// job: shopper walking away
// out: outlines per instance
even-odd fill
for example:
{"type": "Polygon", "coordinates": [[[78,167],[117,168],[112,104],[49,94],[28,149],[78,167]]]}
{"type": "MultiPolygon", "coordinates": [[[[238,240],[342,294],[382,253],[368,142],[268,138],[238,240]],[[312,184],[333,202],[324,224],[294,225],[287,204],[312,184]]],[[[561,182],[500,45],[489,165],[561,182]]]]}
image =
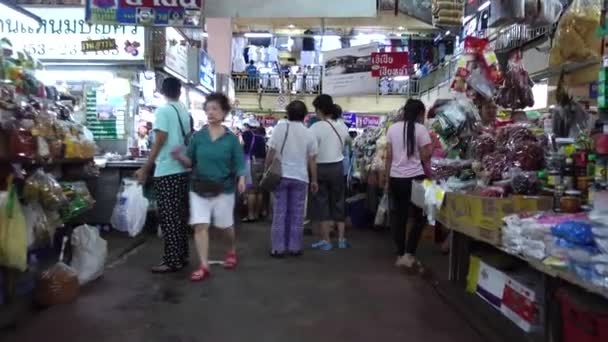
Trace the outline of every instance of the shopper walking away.
{"type": "Polygon", "coordinates": [[[391,223],[398,254],[396,266],[400,267],[413,268],[419,267],[420,263],[415,259],[415,254],[425,222],[422,210],[411,202],[412,181],[424,179],[423,163],[430,162],[432,150],[432,142],[428,131],[422,124],[425,112],[425,105],[419,100],[409,99],[403,109],[403,121],[393,124],[387,132],[387,147],[386,172],[389,176],[385,189],[389,192],[391,203],[391,223]],[[413,212],[414,221],[406,240],[406,227],[408,219],[408,212],[413,212]]]}
{"type": "Polygon", "coordinates": [[[224,231],[228,239],[229,244],[228,251],[224,264],[225,269],[234,269],[237,265],[236,242],[235,237],[234,220],[235,190],[241,195],[245,190],[245,163],[243,151],[238,139],[231,131],[222,125],[225,118],[230,109],[228,98],[224,95],[219,93],[213,93],[207,96],[204,108],[208,118],[208,125],[194,135],[186,153],[177,150],[173,152],[174,158],[182,163],[185,167],[193,169],[192,180],[192,190],[190,194],[190,224],[194,226],[196,247],[200,258],[200,266],[191,275],[191,281],[200,281],[210,276],[208,259],[209,245],[209,228],[211,223],[217,228],[224,231]]]}
{"type": "Polygon", "coordinates": [[[260,218],[264,203],[264,196],[262,190],[259,186],[264,170],[264,164],[266,156],[266,148],[265,135],[258,135],[259,122],[253,118],[247,118],[244,123],[245,129],[242,134],[243,146],[247,168],[246,166],[247,203],[248,215],[241,221],[245,223],[257,221],[260,218]]]}
{"type": "Polygon", "coordinates": [[[179,100],[181,93],[181,83],[177,78],[169,77],[163,81],[161,91],[168,102],[156,110],[154,127],[155,137],[147,162],[143,167],[136,171],[135,175],[139,182],[143,184],[154,167],[154,183],[157,199],[158,213],[160,220],[160,226],[164,240],[164,255],[160,264],[153,267],[151,271],[157,273],[175,272],[183,268],[189,259],[188,236],[188,195],[189,177],[185,168],[178,162],[171,157],[171,149],[184,145],[186,136],[190,134],[191,120],[186,108],[179,100]]]}
{"type": "Polygon", "coordinates": [[[303,121],[308,112],[305,104],[300,101],[293,101],[286,108],[289,121],[276,126],[269,142],[269,150],[266,160],[266,167],[270,166],[275,157],[279,158],[281,162],[282,172],[281,182],[273,194],[273,219],[271,231],[271,241],[272,245],[271,256],[276,257],[282,257],[287,252],[296,256],[301,255],[302,249],[304,210],[309,184],[311,192],[315,193],[318,191],[316,158],[317,148],[315,137],[305,126],[303,121]]]}
{"type": "Polygon", "coordinates": [[[333,248],[330,238],[330,231],[335,223],[337,227],[339,237],[338,248],[345,248],[349,246],[345,236],[345,186],[344,182],[343,151],[344,145],[350,143],[350,138],[347,127],[341,118],[341,109],[334,104],[331,96],[322,93],[313,102],[317,115],[321,120],[312,125],[310,129],[317,141],[318,146],[317,163],[319,190],[313,197],[314,208],[311,212],[313,221],[320,222],[321,239],[311,246],[316,249],[329,250],[333,248]]]}

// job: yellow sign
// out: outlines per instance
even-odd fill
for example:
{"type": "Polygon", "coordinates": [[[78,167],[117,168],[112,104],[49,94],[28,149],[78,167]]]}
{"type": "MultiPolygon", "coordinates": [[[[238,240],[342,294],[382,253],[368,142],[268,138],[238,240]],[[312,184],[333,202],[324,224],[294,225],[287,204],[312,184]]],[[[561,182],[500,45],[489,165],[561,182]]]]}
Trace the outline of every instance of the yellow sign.
{"type": "Polygon", "coordinates": [[[113,50],[117,50],[116,39],[101,39],[99,40],[87,40],[81,42],[82,48],[82,52],[93,52],[113,50]]]}

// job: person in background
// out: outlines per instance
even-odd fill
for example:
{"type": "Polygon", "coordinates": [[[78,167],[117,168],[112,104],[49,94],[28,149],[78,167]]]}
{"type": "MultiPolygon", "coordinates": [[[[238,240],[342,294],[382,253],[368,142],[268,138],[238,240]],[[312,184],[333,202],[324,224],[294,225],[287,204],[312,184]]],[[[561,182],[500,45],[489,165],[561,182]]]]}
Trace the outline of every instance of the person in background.
{"type": "Polygon", "coordinates": [[[137,145],[140,151],[147,151],[151,148],[150,139],[148,133],[148,129],[146,124],[147,123],[143,122],[139,124],[138,128],[137,141],[137,145]]]}
{"type": "Polygon", "coordinates": [[[266,147],[265,136],[257,134],[260,126],[259,122],[254,118],[245,119],[244,126],[244,130],[241,137],[243,142],[243,147],[245,155],[246,161],[250,166],[250,174],[246,175],[248,190],[247,199],[248,215],[241,221],[245,223],[254,222],[259,219],[263,208],[264,199],[262,190],[258,187],[264,172],[264,164],[266,156],[266,147]]]}
{"type": "Polygon", "coordinates": [[[255,85],[257,82],[259,76],[258,74],[258,70],[254,63],[254,61],[250,61],[249,65],[247,66],[245,71],[246,71],[248,78],[248,83],[251,85],[255,85]]]}
{"type": "Polygon", "coordinates": [[[318,146],[317,163],[319,190],[313,197],[314,208],[310,211],[313,221],[320,222],[321,239],[312,245],[313,248],[327,251],[333,248],[330,238],[330,232],[334,224],[337,226],[339,236],[338,247],[346,249],[349,245],[345,235],[345,186],[344,181],[343,150],[345,145],[350,143],[350,137],[347,127],[341,119],[341,109],[335,105],[331,96],[324,94],[318,96],[313,102],[317,115],[321,120],[310,126],[309,128],[316,138],[318,146]]]}
{"type": "Polygon", "coordinates": [[[482,126],[489,128],[494,128],[496,124],[497,112],[497,106],[493,101],[489,100],[483,100],[480,106],[480,114],[482,126]]]}
{"type": "Polygon", "coordinates": [[[169,77],[163,81],[161,91],[167,100],[166,104],[158,108],[155,113],[155,139],[145,166],[136,171],[135,175],[140,184],[144,184],[150,172],[154,169],[154,183],[161,229],[164,240],[164,255],[160,264],[153,267],[151,271],[157,273],[165,273],[178,271],[182,269],[188,261],[189,257],[188,234],[189,229],[187,220],[188,212],[188,197],[189,175],[186,169],[177,161],[171,157],[171,152],[174,148],[185,145],[185,137],[190,133],[189,128],[190,117],[186,108],[179,100],[181,93],[181,83],[177,78],[169,77]]]}
{"type": "Polygon", "coordinates": [[[384,189],[389,193],[391,204],[391,223],[398,254],[396,266],[412,269],[418,268],[421,264],[415,259],[415,254],[425,222],[422,209],[411,203],[412,181],[424,179],[423,162],[430,162],[432,144],[428,130],[420,122],[425,113],[425,105],[419,100],[409,99],[403,109],[403,120],[392,125],[387,132],[387,145],[386,172],[389,177],[384,189]],[[406,240],[406,227],[410,210],[414,216],[414,221],[406,240]]]}
{"type": "Polygon", "coordinates": [[[208,259],[209,247],[209,231],[210,224],[226,233],[229,243],[228,251],[224,263],[224,268],[233,270],[237,266],[236,241],[235,237],[234,222],[235,190],[242,194],[246,190],[245,179],[245,161],[242,147],[237,138],[231,131],[222,125],[223,121],[230,109],[228,97],[220,93],[212,93],[207,96],[204,108],[208,118],[208,125],[194,135],[185,155],[179,151],[173,151],[173,157],[185,167],[193,169],[192,191],[190,193],[190,224],[194,226],[195,234],[195,244],[199,255],[200,265],[190,276],[191,281],[200,281],[205,279],[210,275],[208,259]]]}
{"type": "Polygon", "coordinates": [[[312,193],[316,193],[318,189],[316,156],[317,152],[317,144],[315,138],[302,122],[307,114],[306,105],[300,101],[293,101],[286,108],[289,121],[276,126],[269,142],[269,150],[266,160],[266,167],[270,166],[275,157],[279,154],[282,168],[282,177],[279,186],[273,193],[273,218],[271,232],[271,240],[272,246],[270,256],[275,257],[283,257],[286,252],[296,256],[301,255],[302,249],[304,210],[309,184],[312,193]]]}

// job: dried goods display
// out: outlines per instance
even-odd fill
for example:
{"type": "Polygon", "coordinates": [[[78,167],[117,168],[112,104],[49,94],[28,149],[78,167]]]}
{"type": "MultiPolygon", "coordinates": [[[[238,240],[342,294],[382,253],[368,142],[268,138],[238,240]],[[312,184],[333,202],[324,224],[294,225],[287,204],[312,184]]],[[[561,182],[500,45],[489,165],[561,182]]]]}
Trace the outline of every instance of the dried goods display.
{"type": "Polygon", "coordinates": [[[508,62],[508,68],[505,74],[504,82],[498,91],[496,98],[496,103],[504,108],[513,109],[521,109],[535,105],[532,90],[533,83],[524,67],[522,62],[521,53],[518,51],[513,53],[508,62]]]}

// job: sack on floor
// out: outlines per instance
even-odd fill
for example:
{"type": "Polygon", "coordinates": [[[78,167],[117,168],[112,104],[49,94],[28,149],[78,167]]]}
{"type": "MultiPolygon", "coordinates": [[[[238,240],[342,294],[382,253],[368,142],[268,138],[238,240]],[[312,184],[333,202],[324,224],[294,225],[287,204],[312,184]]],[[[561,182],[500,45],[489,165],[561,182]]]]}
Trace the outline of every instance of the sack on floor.
{"type": "Polygon", "coordinates": [[[149,201],[144,196],[143,191],[143,187],[134,180],[125,179],[123,182],[122,190],[119,194],[113,212],[111,219],[111,223],[114,228],[120,231],[128,233],[132,237],[138,235],[142,230],[145,224],[149,201]]]}
{"type": "Polygon", "coordinates": [[[39,305],[46,306],[69,303],[73,301],[78,297],[80,288],[77,272],[71,267],[63,262],[63,257],[66,243],[68,238],[64,236],[60,255],[59,262],[47,270],[42,273],[35,292],[36,301],[39,305]]]}
{"type": "Polygon", "coordinates": [[[85,284],[98,278],[103,274],[105,263],[107,256],[107,243],[104,239],[100,237],[99,231],[94,227],[87,225],[83,225],[78,227],[73,231],[71,239],[73,254],[71,265],[76,271],[78,275],[78,280],[81,285],[85,284]]]}

